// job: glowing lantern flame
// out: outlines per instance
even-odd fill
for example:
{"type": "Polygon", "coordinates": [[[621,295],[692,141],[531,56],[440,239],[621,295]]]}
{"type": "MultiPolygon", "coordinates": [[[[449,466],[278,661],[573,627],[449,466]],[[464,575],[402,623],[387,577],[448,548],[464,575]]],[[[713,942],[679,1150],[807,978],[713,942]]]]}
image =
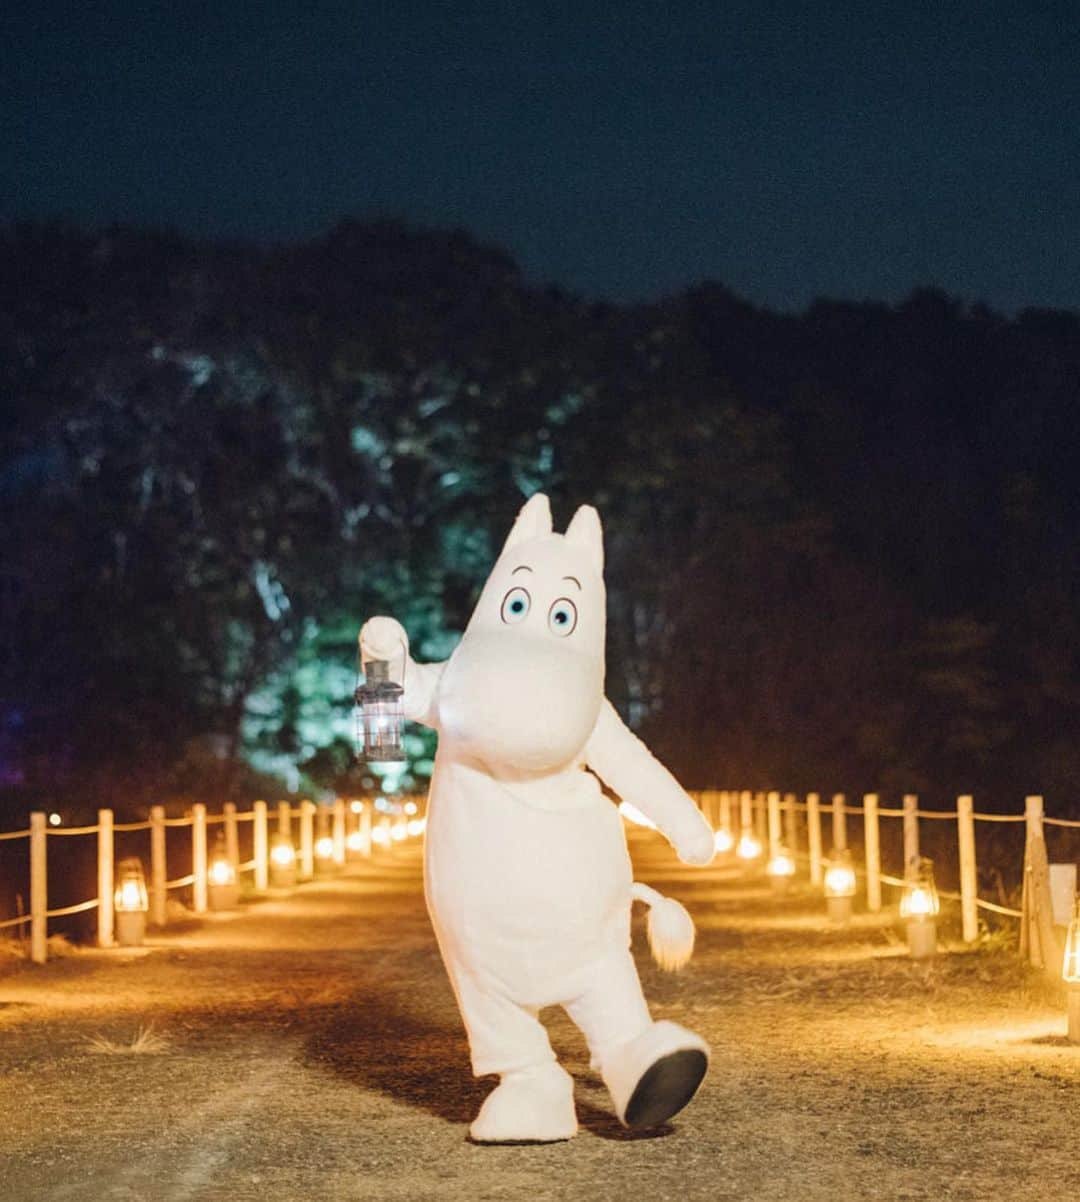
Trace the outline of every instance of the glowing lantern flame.
{"type": "Polygon", "coordinates": [[[929,859],[922,857],[913,861],[903,887],[900,904],[900,916],[906,919],[925,919],[935,917],[940,912],[940,903],[934,879],[932,863],[929,859]]]}
{"type": "Polygon", "coordinates": [[[148,895],[141,863],[136,857],[120,861],[117,871],[118,881],[114,896],[115,910],[123,912],[148,911],[148,895]]]}
{"type": "Polygon", "coordinates": [[[394,841],[403,841],[407,836],[407,825],[404,821],[400,821],[393,824],[391,831],[391,836],[394,841]]]}
{"type": "Polygon", "coordinates": [[[362,801],[355,800],[350,802],[350,811],[354,814],[359,814],[363,812],[364,804],[362,801]]]}
{"type": "Polygon", "coordinates": [[[323,836],[318,839],[315,844],[315,853],[318,858],[323,859],[328,859],[332,857],[334,849],[333,839],[328,836],[323,836]]]}
{"type": "Polygon", "coordinates": [[[211,885],[220,886],[228,886],[234,884],[236,880],[236,874],[230,862],[223,858],[217,858],[209,865],[209,881],[211,885]]]}
{"type": "Polygon", "coordinates": [[[1068,928],[1063,965],[1063,980],[1070,985],[1080,984],[1080,901],[1078,901],[1068,928]]]}
{"type": "Polygon", "coordinates": [[[371,833],[372,842],[381,846],[386,846],[390,841],[390,833],[387,827],[381,825],[374,828],[371,833]]]}
{"type": "Polygon", "coordinates": [[[287,868],[294,863],[296,856],[295,850],[290,842],[282,840],[274,843],[270,853],[270,857],[273,863],[283,868],[287,868]]]}
{"type": "Polygon", "coordinates": [[[839,854],[840,857],[829,864],[824,876],[824,890],[827,897],[853,897],[856,891],[856,876],[854,868],[850,861],[850,853],[845,851],[839,854]]]}
{"type": "Polygon", "coordinates": [[[407,825],[407,831],[409,836],[416,837],[424,833],[426,825],[425,819],[420,818],[416,818],[409,821],[407,825]]]}
{"type": "Polygon", "coordinates": [[[762,855],[763,850],[761,842],[753,835],[749,833],[742,833],[737,846],[736,853],[739,858],[748,861],[756,859],[762,855]]]}
{"type": "Polygon", "coordinates": [[[417,807],[415,803],[411,801],[407,801],[404,806],[404,814],[411,816],[416,815],[417,811],[417,807]]]}
{"type": "Polygon", "coordinates": [[[364,838],[360,831],[354,831],[348,835],[346,840],[347,848],[351,851],[362,851],[364,847],[364,838]]]}
{"type": "Polygon", "coordinates": [[[720,829],[715,832],[714,842],[715,850],[719,853],[727,853],[731,851],[734,845],[734,841],[730,832],[725,829],[720,829]]]}
{"type": "Polygon", "coordinates": [[[789,878],[795,875],[796,865],[793,857],[788,852],[781,850],[769,860],[767,872],[771,877],[784,878],[789,878]]]}

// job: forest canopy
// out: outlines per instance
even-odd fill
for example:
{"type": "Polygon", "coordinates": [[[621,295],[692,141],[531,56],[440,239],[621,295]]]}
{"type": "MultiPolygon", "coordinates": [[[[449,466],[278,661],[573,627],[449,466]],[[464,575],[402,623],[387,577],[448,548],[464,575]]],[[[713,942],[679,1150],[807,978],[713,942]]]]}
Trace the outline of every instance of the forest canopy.
{"type": "MultiPolygon", "coordinates": [[[[159,232],[21,224],[0,231],[0,817],[43,803],[138,810],[156,799],[250,797],[254,791],[356,789],[351,710],[357,631],[364,616],[387,611],[405,622],[417,658],[444,658],[452,649],[502,537],[524,497],[540,488],[552,495],[558,528],[581,502],[597,504],[605,524],[609,597],[608,695],[688,786],[911,792],[939,798],[974,791],[991,806],[1044,792],[1058,813],[1077,812],[1070,786],[1080,771],[1080,463],[1080,317],[1031,309],[1011,318],[927,288],[894,305],[821,300],[799,315],[759,310],[712,282],[651,304],[617,307],[526,285],[512,258],[459,232],[347,221],[314,242],[277,248],[201,243],[159,232]]],[[[422,787],[434,743],[416,727],[410,735],[413,779],[422,787]]]]}

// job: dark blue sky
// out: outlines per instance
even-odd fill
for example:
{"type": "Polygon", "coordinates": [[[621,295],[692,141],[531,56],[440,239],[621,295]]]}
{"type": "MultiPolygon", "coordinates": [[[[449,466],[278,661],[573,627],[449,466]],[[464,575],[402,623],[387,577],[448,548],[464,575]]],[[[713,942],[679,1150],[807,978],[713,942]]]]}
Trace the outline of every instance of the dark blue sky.
{"type": "Polygon", "coordinates": [[[652,297],[712,277],[760,304],[797,309],[817,295],[892,300],[927,282],[1009,311],[1028,304],[1080,308],[1080,5],[1064,0],[911,3],[712,0],[708,3],[408,3],[123,3],[101,0],[80,7],[43,0],[0,24],[0,201],[5,216],[65,215],[85,223],[167,224],[197,234],[291,239],[319,232],[345,214],[389,213],[430,224],[460,225],[511,250],[532,279],[618,299],[652,297]]]}

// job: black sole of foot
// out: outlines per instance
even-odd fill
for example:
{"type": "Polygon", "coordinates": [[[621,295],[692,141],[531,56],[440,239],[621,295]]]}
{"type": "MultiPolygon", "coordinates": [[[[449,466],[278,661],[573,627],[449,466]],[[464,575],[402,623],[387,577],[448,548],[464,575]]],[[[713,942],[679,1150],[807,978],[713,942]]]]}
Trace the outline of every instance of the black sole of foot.
{"type": "Polygon", "coordinates": [[[466,1142],[478,1147],[540,1147],[568,1141],[572,1137],[562,1137],[552,1140],[537,1140],[533,1139],[511,1140],[477,1140],[470,1136],[466,1138],[466,1142]]]}
{"type": "Polygon", "coordinates": [[[708,1063],[706,1055],[700,1049],[678,1051],[662,1057],[647,1070],[638,1083],[626,1108],[625,1121],[627,1126],[634,1129],[656,1126],[676,1114],[690,1101],[705,1075],[708,1063]]]}

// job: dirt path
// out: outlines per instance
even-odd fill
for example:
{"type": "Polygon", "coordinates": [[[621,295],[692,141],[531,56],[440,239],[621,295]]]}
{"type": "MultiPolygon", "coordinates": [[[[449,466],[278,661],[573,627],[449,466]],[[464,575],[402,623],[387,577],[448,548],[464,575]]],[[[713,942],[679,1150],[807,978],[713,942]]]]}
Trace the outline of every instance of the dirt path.
{"type": "Polygon", "coordinates": [[[919,968],[905,957],[887,920],[863,920],[842,933],[823,926],[818,899],[808,894],[773,902],[761,885],[729,871],[680,869],[652,835],[634,840],[639,876],[684,899],[699,923],[699,949],[690,968],[673,978],[647,964],[641,932],[634,941],[655,1013],[700,1029],[715,1048],[712,1069],[701,1094],[668,1128],[633,1138],[615,1123],[574,1028],[552,1014],[555,1047],[577,1079],[582,1134],[572,1143],[538,1148],[481,1148],[465,1142],[466,1126],[491,1084],[470,1078],[464,1039],[424,913],[416,851],[209,921],[163,938],[145,952],[83,953],[39,967],[0,969],[0,1198],[5,1202],[246,1202],[366,1199],[575,1199],[659,1202],[664,1199],[1054,1199],[1080,1188],[1075,1142],[1080,1113],[1080,1051],[1064,1044],[1061,1002],[1006,952],[991,945],[919,968]],[[129,1045],[139,1026],[149,1024],[169,1042],[157,1052],[100,1055],[90,1048],[94,1036],[129,1045]]]}

